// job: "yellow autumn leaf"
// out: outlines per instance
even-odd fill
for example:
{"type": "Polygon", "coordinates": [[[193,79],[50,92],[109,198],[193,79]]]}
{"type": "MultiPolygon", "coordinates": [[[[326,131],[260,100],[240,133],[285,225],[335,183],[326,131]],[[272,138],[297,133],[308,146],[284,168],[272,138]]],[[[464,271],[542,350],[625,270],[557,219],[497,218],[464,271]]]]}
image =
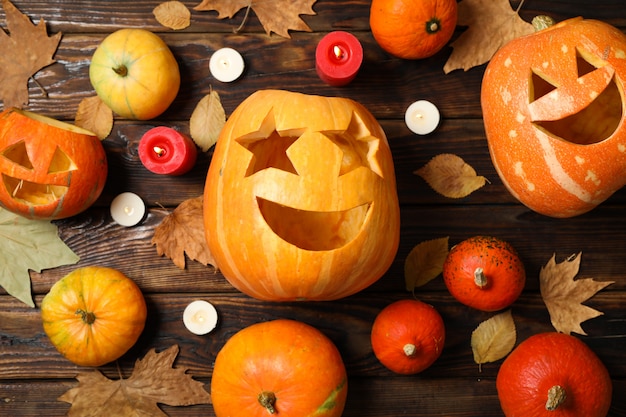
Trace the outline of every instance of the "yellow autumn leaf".
{"type": "Polygon", "coordinates": [[[477,175],[476,171],[459,156],[452,154],[439,154],[430,160],[426,165],[414,172],[425,180],[435,191],[444,196],[450,198],[463,198],[485,185],[486,181],[485,177],[477,175]]]}
{"type": "Polygon", "coordinates": [[[92,132],[101,140],[105,139],[111,132],[114,120],[112,111],[98,96],[94,96],[83,99],[79,104],[75,118],[75,125],[92,132]]]}
{"type": "Polygon", "coordinates": [[[405,282],[407,291],[412,291],[416,288],[424,285],[442,273],[444,262],[449,251],[448,244],[449,238],[445,237],[426,241],[420,243],[412,249],[405,260],[404,268],[405,282]]]}
{"type": "Polygon", "coordinates": [[[153,9],[153,13],[156,19],[161,25],[174,30],[179,30],[187,28],[190,24],[191,14],[189,10],[182,2],[173,0],[175,1],[167,1],[160,4],[153,9]]]}
{"type": "Polygon", "coordinates": [[[516,329],[511,310],[507,310],[492,317],[480,323],[476,329],[472,332],[471,339],[471,344],[474,360],[479,366],[488,362],[494,362],[508,355],[512,350],[516,341],[516,329]]]}
{"type": "Polygon", "coordinates": [[[220,100],[219,94],[215,91],[211,89],[210,93],[201,99],[192,113],[190,121],[190,135],[194,142],[205,152],[216,143],[220,133],[225,123],[226,119],[225,112],[220,100]]]}

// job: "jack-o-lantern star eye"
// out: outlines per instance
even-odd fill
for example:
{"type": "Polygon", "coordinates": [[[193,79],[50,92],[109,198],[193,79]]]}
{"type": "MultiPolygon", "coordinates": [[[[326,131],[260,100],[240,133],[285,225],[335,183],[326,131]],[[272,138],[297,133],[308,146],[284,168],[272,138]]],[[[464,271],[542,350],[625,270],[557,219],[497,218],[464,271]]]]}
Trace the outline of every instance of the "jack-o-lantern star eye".
{"type": "Polygon", "coordinates": [[[597,143],[611,136],[619,126],[623,110],[622,97],[616,80],[615,71],[606,61],[577,47],[574,56],[571,60],[571,65],[564,64],[559,70],[558,76],[552,73],[549,63],[544,63],[532,69],[529,87],[529,108],[531,119],[535,126],[552,135],[572,143],[583,144],[597,143]]]}

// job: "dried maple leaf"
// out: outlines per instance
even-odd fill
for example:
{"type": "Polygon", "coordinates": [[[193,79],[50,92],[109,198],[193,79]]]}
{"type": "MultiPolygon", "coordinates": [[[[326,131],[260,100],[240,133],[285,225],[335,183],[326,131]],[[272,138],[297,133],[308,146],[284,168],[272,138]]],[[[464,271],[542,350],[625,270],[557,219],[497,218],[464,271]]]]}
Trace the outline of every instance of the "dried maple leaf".
{"type": "Polygon", "coordinates": [[[567,334],[574,332],[582,335],[586,335],[580,324],[589,319],[602,315],[603,313],[587,306],[581,304],[592,297],[599,291],[613,283],[613,281],[597,282],[591,278],[581,279],[574,279],[579,271],[581,252],[558,264],[557,265],[554,254],[546,265],[540,270],[540,291],[544,302],[549,312],[552,324],[557,331],[567,334]]]}
{"type": "Polygon", "coordinates": [[[187,28],[190,24],[191,14],[188,8],[180,1],[173,0],[171,1],[167,1],[160,4],[153,9],[153,13],[156,19],[161,25],[174,30],[179,30],[187,28]]]}
{"type": "Polygon", "coordinates": [[[449,251],[449,237],[446,237],[422,242],[415,246],[407,256],[404,266],[405,283],[407,291],[412,291],[417,287],[424,285],[442,273],[443,265],[449,251]]]}
{"type": "Polygon", "coordinates": [[[220,133],[226,121],[225,111],[221,103],[219,95],[217,92],[211,89],[209,93],[199,101],[190,118],[190,135],[194,142],[205,152],[216,143],[220,133]]]}
{"type": "Polygon", "coordinates": [[[216,265],[213,257],[208,248],[205,237],[203,219],[203,196],[199,196],[182,202],[173,212],[163,219],[161,223],[155,230],[151,243],[156,245],[157,252],[160,256],[164,255],[172,259],[175,265],[182,269],[185,269],[185,253],[192,259],[197,261],[205,265],[216,265]]]}
{"type": "Polygon", "coordinates": [[[61,33],[48,37],[45,23],[42,18],[37,25],[33,24],[27,15],[22,14],[9,0],[2,0],[2,6],[6,15],[6,22],[10,35],[0,29],[0,98],[3,102],[5,109],[12,107],[21,108],[28,103],[28,81],[37,71],[55,62],[53,58],[61,38],[61,33]]]}
{"type": "Polygon", "coordinates": [[[76,378],[79,382],[79,386],[69,390],[57,399],[72,404],[67,417],[103,417],[118,416],[133,417],[168,416],[158,407],[157,403],[165,404],[171,406],[185,406],[211,403],[210,395],[204,388],[204,384],[195,380],[187,374],[185,369],[172,367],[179,350],[177,344],[158,354],[153,349],[146,354],[144,358],[136,361],[135,367],[129,379],[110,380],[97,371],[80,373],[76,378]]]}
{"type": "Polygon", "coordinates": [[[289,30],[312,32],[310,28],[300,17],[300,15],[316,15],[312,7],[316,0],[201,0],[203,1],[193,8],[199,11],[207,11],[214,10],[218,11],[218,18],[232,18],[237,12],[243,8],[250,8],[254,11],[263,27],[268,35],[273,32],[282,37],[290,38],[289,30]]]}
{"type": "Polygon", "coordinates": [[[504,357],[510,353],[514,346],[516,341],[516,329],[511,310],[496,315],[480,323],[478,327],[472,332],[471,339],[471,344],[474,360],[479,366],[488,362],[494,362],[504,357]]]}
{"type": "Polygon", "coordinates": [[[480,188],[485,184],[486,178],[482,176],[477,176],[476,171],[461,158],[453,154],[440,154],[431,159],[425,166],[413,172],[421,177],[437,192],[448,198],[463,198],[480,188]]]}
{"type": "Polygon", "coordinates": [[[516,11],[512,10],[509,0],[462,0],[458,5],[458,16],[457,25],[469,28],[452,42],[453,52],[444,66],[444,70],[446,74],[456,69],[462,68],[466,71],[471,68],[488,62],[499,49],[511,40],[534,32],[532,24],[525,22],[516,11]]]}
{"type": "Polygon", "coordinates": [[[112,110],[97,96],[82,99],[79,104],[75,118],[75,125],[93,132],[98,138],[102,140],[109,136],[112,129],[114,120],[112,110]]]}

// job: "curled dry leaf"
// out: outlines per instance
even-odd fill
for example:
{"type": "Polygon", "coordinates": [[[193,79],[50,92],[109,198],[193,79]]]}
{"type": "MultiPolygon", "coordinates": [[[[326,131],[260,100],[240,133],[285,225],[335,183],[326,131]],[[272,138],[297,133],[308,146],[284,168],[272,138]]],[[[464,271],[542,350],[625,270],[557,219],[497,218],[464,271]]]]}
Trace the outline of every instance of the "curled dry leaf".
{"type": "Polygon", "coordinates": [[[580,324],[589,319],[602,315],[603,313],[581,303],[593,297],[599,291],[610,285],[614,281],[598,282],[591,278],[581,279],[575,279],[579,269],[581,257],[580,253],[562,262],[557,264],[554,255],[540,271],[540,291],[549,313],[552,324],[557,331],[567,334],[575,333],[586,335],[580,324]]]}
{"type": "Polygon", "coordinates": [[[190,135],[194,142],[205,152],[216,143],[220,133],[225,123],[226,119],[225,112],[220,100],[219,94],[215,91],[211,89],[209,93],[199,101],[190,118],[190,135]]]}
{"type": "Polygon", "coordinates": [[[486,183],[486,178],[482,176],[478,176],[475,170],[462,159],[458,156],[453,154],[440,154],[431,159],[426,165],[414,172],[425,180],[435,191],[448,198],[463,198],[480,188],[486,183]]]}
{"type": "Polygon", "coordinates": [[[449,237],[445,237],[426,241],[420,243],[412,249],[405,260],[404,269],[406,291],[412,291],[416,288],[424,285],[432,280],[442,273],[443,265],[449,251],[449,237]]]}
{"type": "Polygon", "coordinates": [[[75,118],[75,125],[92,132],[101,140],[105,139],[111,132],[113,125],[114,119],[112,110],[97,96],[93,96],[82,100],[79,104],[75,118]]]}
{"type": "Polygon", "coordinates": [[[492,317],[484,321],[472,332],[471,339],[471,344],[474,360],[479,366],[488,362],[493,362],[503,358],[511,352],[516,342],[516,329],[511,310],[507,310],[492,317]]]}
{"type": "Polygon", "coordinates": [[[173,0],[174,1],[167,1],[160,4],[153,9],[153,13],[156,19],[161,25],[174,30],[179,30],[187,28],[190,24],[191,14],[188,8],[182,2],[173,0]]]}

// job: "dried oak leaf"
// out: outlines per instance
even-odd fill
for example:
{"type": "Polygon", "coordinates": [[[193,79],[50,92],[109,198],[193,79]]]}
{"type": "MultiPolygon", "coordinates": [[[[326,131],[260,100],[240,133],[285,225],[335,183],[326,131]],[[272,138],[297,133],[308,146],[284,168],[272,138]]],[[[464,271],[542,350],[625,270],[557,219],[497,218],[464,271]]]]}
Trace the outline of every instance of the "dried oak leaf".
{"type": "Polygon", "coordinates": [[[316,0],[201,0],[203,1],[193,8],[199,11],[209,11],[214,10],[218,11],[218,18],[232,18],[237,12],[243,8],[250,8],[254,11],[268,36],[272,31],[281,37],[290,38],[289,30],[312,32],[310,28],[300,17],[300,15],[316,15],[312,7],[316,0]]]}
{"type": "Polygon", "coordinates": [[[0,30],[0,98],[3,102],[5,109],[12,107],[21,108],[29,102],[28,90],[28,80],[39,70],[55,62],[53,58],[62,35],[60,32],[48,38],[45,22],[41,19],[37,25],[33,24],[28,16],[24,15],[9,0],[2,0],[2,6],[5,12],[7,26],[9,34],[4,30],[0,30]]]}
{"type": "Polygon", "coordinates": [[[404,269],[406,291],[412,291],[416,288],[424,285],[432,280],[442,273],[445,260],[449,252],[449,237],[445,237],[421,242],[412,249],[405,260],[404,269]]]}
{"type": "Polygon", "coordinates": [[[204,388],[204,384],[195,380],[182,368],[173,368],[172,366],[179,351],[178,345],[174,345],[159,354],[153,349],[146,354],[144,358],[136,361],[135,367],[129,379],[110,380],[97,370],[81,373],[76,377],[79,382],[79,386],[69,390],[57,399],[72,404],[67,417],[108,417],[113,416],[136,417],[168,417],[158,406],[157,402],[171,406],[185,406],[211,403],[210,395],[204,388]]]}
{"type": "Polygon", "coordinates": [[[498,314],[480,323],[478,327],[472,332],[471,339],[471,344],[474,360],[479,366],[488,362],[494,362],[508,355],[512,350],[516,341],[516,327],[510,310],[498,314]]]}
{"type": "Polygon", "coordinates": [[[453,51],[443,68],[446,74],[456,69],[462,69],[466,71],[471,68],[488,62],[503,45],[514,39],[534,32],[532,24],[524,21],[516,11],[512,9],[509,0],[462,0],[458,5],[458,16],[457,25],[469,27],[451,44],[453,51]]]}
{"type": "Polygon", "coordinates": [[[549,312],[552,325],[557,331],[567,334],[574,332],[582,335],[586,335],[580,324],[589,319],[602,315],[603,313],[582,304],[604,288],[613,283],[613,281],[598,282],[591,278],[575,279],[579,271],[581,252],[557,264],[554,255],[540,271],[540,290],[542,298],[549,312]]]}
{"type": "Polygon", "coordinates": [[[161,256],[165,255],[171,259],[175,265],[182,269],[185,269],[185,253],[192,259],[197,261],[205,265],[215,265],[215,261],[206,243],[203,220],[203,195],[195,198],[189,199],[183,202],[156,227],[151,243],[156,245],[157,253],[161,256]]]}
{"type": "Polygon", "coordinates": [[[160,4],[152,10],[156,20],[162,25],[173,30],[181,30],[187,28],[190,24],[191,18],[191,14],[188,8],[180,1],[173,0],[171,1],[167,1],[160,4]]]}
{"type": "Polygon", "coordinates": [[[426,165],[414,172],[425,180],[435,191],[448,198],[463,198],[480,188],[486,183],[486,178],[482,176],[478,176],[475,170],[462,159],[458,156],[453,154],[440,154],[431,159],[426,165]]]}
{"type": "Polygon", "coordinates": [[[190,135],[194,142],[205,152],[215,144],[224,125],[226,120],[225,111],[221,103],[219,95],[217,92],[211,89],[208,95],[202,98],[193,111],[190,120],[190,135]]]}
{"type": "Polygon", "coordinates": [[[97,96],[94,96],[83,99],[79,104],[75,118],[75,125],[92,132],[101,140],[105,139],[111,132],[113,125],[114,119],[112,110],[97,96]]]}

